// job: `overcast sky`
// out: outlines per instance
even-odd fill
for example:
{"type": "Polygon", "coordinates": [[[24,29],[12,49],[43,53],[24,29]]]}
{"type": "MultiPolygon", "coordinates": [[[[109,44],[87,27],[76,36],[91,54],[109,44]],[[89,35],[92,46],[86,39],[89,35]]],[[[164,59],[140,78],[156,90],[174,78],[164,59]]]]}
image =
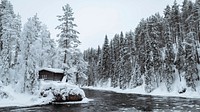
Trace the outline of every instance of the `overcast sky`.
{"type": "MultiPolygon", "coordinates": [[[[24,24],[27,20],[27,18],[32,17],[37,13],[38,17],[43,23],[47,25],[51,33],[51,37],[57,39],[56,35],[60,32],[54,28],[60,24],[56,16],[64,14],[61,7],[68,3],[72,8],[74,12],[75,22],[78,26],[76,30],[80,32],[79,38],[81,42],[80,48],[82,51],[87,48],[92,47],[96,48],[98,45],[102,45],[104,40],[105,35],[108,35],[109,39],[113,38],[114,34],[119,33],[122,31],[124,32],[132,30],[133,31],[142,18],[146,18],[158,12],[163,15],[163,11],[166,5],[172,5],[175,0],[10,0],[14,7],[15,13],[19,13],[22,17],[22,23],[24,24]]],[[[177,0],[177,4],[182,4],[183,0],[177,0]]]]}

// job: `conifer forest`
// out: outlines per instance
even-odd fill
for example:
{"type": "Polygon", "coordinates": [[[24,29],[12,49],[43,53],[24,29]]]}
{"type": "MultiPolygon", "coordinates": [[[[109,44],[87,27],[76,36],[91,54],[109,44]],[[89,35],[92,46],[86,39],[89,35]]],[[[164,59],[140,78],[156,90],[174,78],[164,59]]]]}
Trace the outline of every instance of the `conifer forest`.
{"type": "Polygon", "coordinates": [[[186,88],[191,88],[194,92],[199,86],[199,77],[200,71],[199,66],[200,62],[199,58],[200,52],[200,1],[193,2],[188,0],[184,0],[183,4],[180,5],[175,2],[172,6],[167,5],[162,14],[157,13],[145,19],[142,19],[134,31],[122,32],[115,35],[110,41],[106,35],[105,40],[103,45],[96,48],[90,48],[84,51],[84,58],[89,64],[87,71],[88,78],[87,85],[90,86],[95,86],[107,84],[114,88],[118,87],[121,89],[130,89],[135,88],[144,84],[144,88],[147,93],[151,92],[155,89],[164,84],[168,91],[169,92],[173,90],[173,85],[177,82],[181,83],[185,83],[186,87],[182,87],[180,91],[184,90],[186,88]]]}

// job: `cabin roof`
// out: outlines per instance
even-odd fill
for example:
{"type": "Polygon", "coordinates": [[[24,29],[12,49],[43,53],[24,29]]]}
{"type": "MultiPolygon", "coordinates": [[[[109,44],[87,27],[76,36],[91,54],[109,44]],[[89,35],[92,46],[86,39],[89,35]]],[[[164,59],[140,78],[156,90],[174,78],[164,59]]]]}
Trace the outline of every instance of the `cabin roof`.
{"type": "Polygon", "coordinates": [[[61,69],[49,68],[44,67],[46,68],[42,68],[38,71],[40,71],[44,70],[56,73],[63,73],[65,72],[61,69]]]}

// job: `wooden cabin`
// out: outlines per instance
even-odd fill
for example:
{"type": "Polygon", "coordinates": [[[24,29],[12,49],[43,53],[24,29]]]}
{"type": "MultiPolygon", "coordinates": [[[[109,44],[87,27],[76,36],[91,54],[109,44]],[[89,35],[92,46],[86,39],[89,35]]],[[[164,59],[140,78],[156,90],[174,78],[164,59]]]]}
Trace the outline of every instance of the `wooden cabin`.
{"type": "Polygon", "coordinates": [[[64,76],[64,71],[61,69],[47,68],[43,68],[39,70],[39,79],[49,80],[56,81],[62,81],[62,80],[64,76]]]}

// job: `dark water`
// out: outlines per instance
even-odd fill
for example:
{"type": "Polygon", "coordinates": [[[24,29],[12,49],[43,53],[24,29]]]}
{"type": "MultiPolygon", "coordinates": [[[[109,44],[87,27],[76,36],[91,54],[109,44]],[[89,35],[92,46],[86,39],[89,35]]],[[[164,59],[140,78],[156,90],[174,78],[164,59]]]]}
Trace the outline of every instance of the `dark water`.
{"type": "Polygon", "coordinates": [[[22,108],[16,107],[0,108],[0,112],[141,112],[146,111],[165,112],[190,112],[188,111],[195,112],[200,112],[200,99],[189,99],[185,98],[165,97],[160,97],[144,95],[132,94],[124,94],[107,91],[103,91],[93,90],[84,89],[85,92],[87,97],[94,100],[88,103],[82,104],[62,104],[64,105],[58,104],[52,104],[41,106],[28,107],[22,108]]]}

